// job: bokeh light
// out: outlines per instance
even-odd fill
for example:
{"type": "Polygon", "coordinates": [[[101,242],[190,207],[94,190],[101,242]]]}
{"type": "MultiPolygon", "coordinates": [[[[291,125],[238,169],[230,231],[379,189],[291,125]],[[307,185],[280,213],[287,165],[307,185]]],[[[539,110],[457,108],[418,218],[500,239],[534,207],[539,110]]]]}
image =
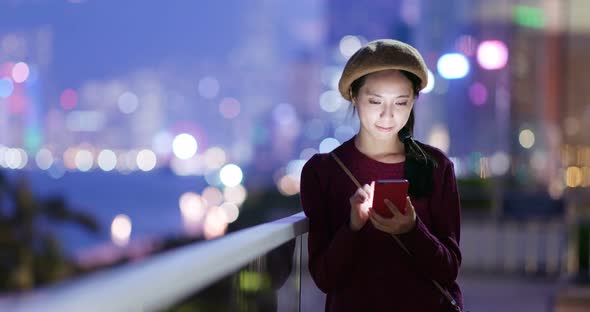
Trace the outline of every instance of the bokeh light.
{"type": "Polygon", "coordinates": [[[524,129],[520,132],[519,137],[519,142],[522,147],[526,149],[529,149],[534,145],[535,141],[535,136],[533,132],[529,129],[524,129]]]}
{"type": "Polygon", "coordinates": [[[326,91],[321,94],[319,102],[320,102],[320,106],[324,111],[329,112],[333,112],[337,111],[343,106],[344,102],[343,98],[342,97],[339,92],[332,90],[328,90],[330,91],[326,91]]]}
{"type": "Polygon", "coordinates": [[[208,99],[212,99],[216,97],[219,93],[220,87],[218,80],[213,77],[205,77],[199,81],[198,86],[198,91],[201,96],[208,99]]]}
{"type": "Polygon", "coordinates": [[[427,94],[431,92],[434,88],[436,83],[435,78],[432,72],[428,69],[427,72],[428,81],[427,84],[424,89],[421,90],[420,93],[427,94]]]}
{"type": "Polygon", "coordinates": [[[446,126],[439,124],[435,124],[432,128],[429,136],[428,143],[429,144],[439,149],[445,153],[445,154],[449,152],[450,144],[450,137],[449,132],[446,126]]]}
{"type": "Polygon", "coordinates": [[[349,35],[345,36],[340,40],[339,47],[340,52],[345,58],[349,58],[351,56],[358,50],[362,47],[362,43],[360,39],[359,38],[355,36],[354,36],[349,35]]]}
{"type": "Polygon", "coordinates": [[[136,158],[137,167],[141,170],[146,172],[151,170],[154,169],[157,163],[157,158],[154,152],[148,149],[144,149],[144,150],[139,151],[136,158]]]}
{"type": "Polygon", "coordinates": [[[469,72],[470,67],[467,58],[463,55],[459,53],[449,53],[447,54],[443,54],[439,59],[437,63],[437,68],[439,73],[443,78],[448,79],[459,79],[465,77],[469,72]]]}
{"type": "Polygon", "coordinates": [[[4,151],[4,162],[5,166],[9,169],[22,169],[27,165],[28,161],[28,155],[23,149],[19,148],[9,148],[4,151]]]}
{"type": "Polygon", "coordinates": [[[329,153],[340,145],[340,142],[334,138],[327,138],[323,140],[322,140],[320,144],[319,145],[319,149],[320,153],[329,153]]]}
{"type": "Polygon", "coordinates": [[[20,62],[15,64],[12,70],[12,75],[14,82],[18,83],[22,83],[26,81],[28,79],[30,72],[28,64],[23,62],[20,62]]]}
{"type": "Polygon", "coordinates": [[[567,186],[571,188],[579,187],[581,184],[583,180],[582,171],[579,167],[575,166],[569,166],[566,170],[565,181],[567,186]]]}
{"type": "Polygon", "coordinates": [[[299,156],[299,158],[304,160],[308,160],[313,156],[319,152],[317,149],[313,148],[304,148],[306,149],[302,150],[299,156]]]}
{"type": "Polygon", "coordinates": [[[212,239],[224,235],[227,228],[227,224],[228,222],[226,213],[221,207],[215,206],[209,209],[205,218],[203,229],[203,234],[206,239],[212,239]]]}
{"type": "Polygon", "coordinates": [[[230,202],[236,204],[237,206],[241,206],[243,204],[247,197],[247,191],[244,186],[240,184],[232,187],[228,187],[224,188],[223,193],[223,197],[226,202],[230,202]]]}
{"type": "Polygon", "coordinates": [[[6,98],[13,94],[14,89],[14,85],[12,80],[8,78],[4,78],[0,79],[0,98],[6,98]]]}
{"type": "Polygon", "coordinates": [[[191,192],[187,192],[182,194],[179,200],[179,205],[181,213],[182,220],[186,231],[191,234],[196,234],[201,223],[205,215],[206,209],[206,204],[198,194],[191,192]]]}
{"type": "Polygon", "coordinates": [[[226,119],[233,119],[237,117],[240,113],[241,108],[240,107],[240,103],[237,99],[229,97],[227,98],[223,98],[220,102],[219,107],[219,111],[222,116],[226,119]]]}
{"type": "Polygon", "coordinates": [[[113,170],[117,165],[117,157],[115,153],[111,150],[105,149],[100,152],[97,158],[97,163],[100,169],[107,172],[113,170]]]}
{"type": "Polygon", "coordinates": [[[495,70],[500,69],[506,66],[508,59],[508,49],[505,44],[501,41],[497,40],[490,40],[481,42],[478,48],[477,53],[477,59],[480,66],[485,69],[490,70],[495,70]]]}
{"type": "Polygon", "coordinates": [[[78,96],[77,92],[71,89],[66,89],[61,93],[60,98],[60,103],[61,107],[67,110],[70,110],[77,106],[78,100],[78,96]]]}
{"type": "Polygon", "coordinates": [[[226,187],[230,187],[235,186],[241,183],[243,178],[243,174],[241,168],[234,164],[228,164],[223,166],[219,174],[221,181],[226,187]]]}
{"type": "Polygon", "coordinates": [[[90,151],[83,149],[79,149],[81,150],[78,150],[75,156],[75,165],[77,169],[83,172],[89,171],[93,166],[94,161],[92,153],[90,151]]]}
{"type": "Polygon", "coordinates": [[[111,238],[113,243],[119,246],[125,246],[128,244],[132,230],[132,226],[131,219],[127,215],[123,214],[118,214],[113,220],[111,224],[111,238]]]}
{"type": "Polygon", "coordinates": [[[491,156],[490,163],[490,169],[492,174],[498,176],[500,176],[506,174],[510,168],[511,163],[509,155],[507,153],[498,151],[491,156]]]}
{"type": "Polygon", "coordinates": [[[37,153],[35,159],[37,166],[42,170],[47,170],[50,168],[54,161],[51,151],[45,148],[41,148],[37,153]]]}
{"type": "Polygon", "coordinates": [[[120,95],[117,102],[118,104],[119,109],[121,112],[126,114],[130,114],[136,111],[139,105],[139,101],[137,96],[134,92],[127,91],[120,95]]]}
{"type": "Polygon", "coordinates": [[[300,185],[299,180],[289,175],[284,175],[279,179],[277,183],[277,187],[280,193],[285,196],[292,196],[296,194],[300,191],[300,185]]]}
{"type": "Polygon", "coordinates": [[[222,148],[218,147],[211,147],[205,151],[204,155],[204,159],[205,165],[207,170],[215,170],[220,168],[226,163],[227,159],[226,153],[222,148]]]}
{"type": "Polygon", "coordinates": [[[239,209],[237,205],[233,203],[229,202],[224,202],[220,207],[222,211],[226,214],[226,219],[227,223],[231,223],[237,220],[237,219],[239,215],[239,209]]]}
{"type": "Polygon", "coordinates": [[[224,198],[222,193],[219,188],[212,186],[207,186],[202,192],[202,198],[206,201],[207,205],[212,206],[218,206],[222,203],[224,198]]]}
{"type": "Polygon", "coordinates": [[[471,100],[475,105],[480,106],[484,104],[487,100],[488,92],[487,93],[487,88],[482,83],[476,82],[470,86],[469,91],[469,96],[471,100]]]}
{"type": "Polygon", "coordinates": [[[172,143],[172,149],[175,156],[181,159],[187,159],[192,157],[197,151],[198,145],[196,139],[192,135],[185,133],[177,135],[174,139],[172,143]]]}

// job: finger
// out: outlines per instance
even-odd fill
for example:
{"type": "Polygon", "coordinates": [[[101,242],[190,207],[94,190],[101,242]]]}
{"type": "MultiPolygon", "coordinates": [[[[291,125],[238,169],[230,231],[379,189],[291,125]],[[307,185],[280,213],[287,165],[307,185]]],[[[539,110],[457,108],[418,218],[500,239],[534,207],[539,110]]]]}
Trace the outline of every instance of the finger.
{"type": "Polygon", "coordinates": [[[392,230],[388,227],[378,222],[374,217],[370,217],[370,220],[374,227],[379,230],[388,233],[390,233],[392,230]]]}
{"type": "Polygon", "coordinates": [[[363,189],[370,198],[371,194],[373,194],[372,189],[371,191],[371,186],[367,184],[366,183],[363,187],[363,189]]]}
{"type": "Polygon", "coordinates": [[[393,218],[398,218],[403,216],[403,215],[395,205],[395,204],[388,199],[386,198],[384,201],[386,206],[387,206],[392,213],[393,214],[393,218]]]}
{"type": "Polygon", "coordinates": [[[409,196],[407,196],[406,199],[406,211],[409,212],[410,212],[410,216],[414,216],[416,214],[415,209],[413,205],[409,196]]]}
{"type": "Polygon", "coordinates": [[[379,215],[378,213],[374,212],[370,214],[370,216],[374,221],[383,226],[388,226],[389,224],[388,225],[390,219],[387,219],[379,215]]]}

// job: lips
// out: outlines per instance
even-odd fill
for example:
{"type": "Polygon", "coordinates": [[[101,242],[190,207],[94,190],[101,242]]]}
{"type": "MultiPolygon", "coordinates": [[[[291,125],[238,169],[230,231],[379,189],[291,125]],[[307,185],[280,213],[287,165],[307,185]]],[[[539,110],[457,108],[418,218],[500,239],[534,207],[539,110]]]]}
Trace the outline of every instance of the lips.
{"type": "Polygon", "coordinates": [[[393,127],[386,127],[376,126],[377,129],[384,132],[388,132],[393,130],[393,127]]]}

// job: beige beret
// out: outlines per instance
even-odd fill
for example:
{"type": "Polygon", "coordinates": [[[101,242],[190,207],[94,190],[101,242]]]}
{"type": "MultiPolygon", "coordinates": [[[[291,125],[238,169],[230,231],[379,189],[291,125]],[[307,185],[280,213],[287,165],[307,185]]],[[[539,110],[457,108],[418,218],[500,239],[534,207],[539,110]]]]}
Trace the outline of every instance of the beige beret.
{"type": "Polygon", "coordinates": [[[416,75],[421,80],[419,89],[422,90],[427,84],[428,80],[427,67],[420,53],[413,47],[403,42],[390,39],[381,39],[370,42],[352,55],[346,64],[339,82],[339,91],[344,98],[351,101],[350,85],[357,79],[363,76],[374,72],[391,69],[405,70],[416,75]]]}

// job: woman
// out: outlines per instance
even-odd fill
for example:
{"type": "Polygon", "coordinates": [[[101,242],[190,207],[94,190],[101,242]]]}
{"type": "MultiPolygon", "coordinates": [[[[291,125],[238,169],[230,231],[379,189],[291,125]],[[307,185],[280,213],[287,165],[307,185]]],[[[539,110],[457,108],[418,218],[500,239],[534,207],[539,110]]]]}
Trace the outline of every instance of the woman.
{"type": "Polygon", "coordinates": [[[360,119],[360,130],[354,137],[337,148],[331,154],[316,154],[304,166],[301,181],[301,200],[303,209],[310,222],[309,239],[309,268],[315,283],[327,295],[325,311],[451,311],[449,301],[432,282],[436,281],[462,307],[461,293],[456,280],[461,260],[459,247],[460,229],[460,205],[452,162],[438,149],[418,142],[413,137],[414,116],[413,107],[420,91],[427,85],[427,68],[419,52],[409,45],[398,41],[385,39],[371,42],[353,55],[347,63],[339,83],[339,90],[343,97],[351,101],[360,119]],[[371,209],[375,181],[382,179],[408,179],[409,188],[404,215],[390,201],[385,202],[394,215],[390,218],[380,216],[371,209]],[[362,186],[358,187],[334,158],[339,159],[362,186]]]}

